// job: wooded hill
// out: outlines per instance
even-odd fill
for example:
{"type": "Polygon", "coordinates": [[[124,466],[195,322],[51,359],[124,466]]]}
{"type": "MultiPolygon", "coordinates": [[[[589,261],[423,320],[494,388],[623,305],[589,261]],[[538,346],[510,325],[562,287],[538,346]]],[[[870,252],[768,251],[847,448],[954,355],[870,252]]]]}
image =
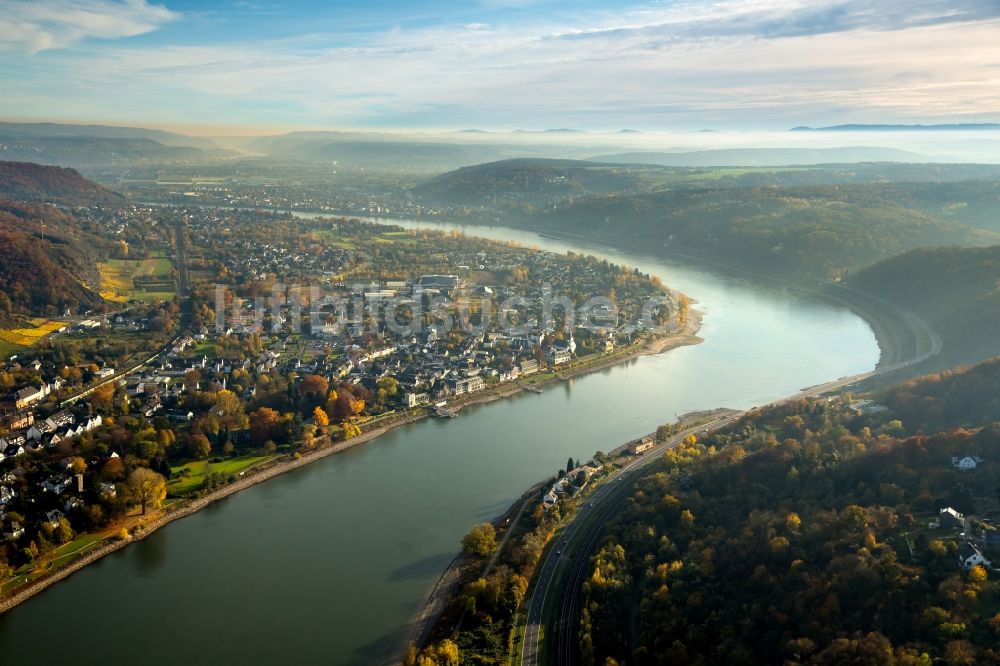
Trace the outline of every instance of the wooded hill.
{"type": "Polygon", "coordinates": [[[1000,245],[980,248],[945,247],[915,250],[880,262],[852,276],[849,281],[851,285],[906,307],[925,318],[943,339],[944,347],[937,363],[942,367],[974,362],[1000,354],[1000,263],[1000,245]]]}
{"type": "MultiPolygon", "coordinates": [[[[583,665],[725,664],[991,664],[1000,663],[1000,585],[984,567],[965,571],[957,565],[961,530],[981,539],[995,528],[978,518],[999,517],[1000,443],[1000,413],[990,395],[975,408],[954,404],[1000,382],[1000,364],[995,362],[959,373],[913,382],[884,396],[891,409],[875,415],[852,407],[853,398],[803,401],[750,415],[727,430],[673,450],[638,482],[624,511],[610,524],[610,534],[594,557],[584,589],[585,605],[579,633],[580,661],[583,665]],[[927,525],[946,506],[977,517],[964,527],[934,530],[927,525]],[[926,425],[942,429],[934,434],[921,434],[902,417],[917,417],[930,399],[941,407],[926,425]],[[986,461],[974,472],[960,472],[952,466],[952,456],[979,456],[986,461]],[[944,426],[952,416],[968,426],[965,430],[944,426]]],[[[987,551],[987,557],[1000,558],[1000,552],[987,551]]]]}
{"type": "Polygon", "coordinates": [[[744,188],[684,189],[645,194],[596,196],[559,206],[535,219],[532,223],[548,229],[581,233],[614,244],[624,244],[656,252],[689,254],[760,274],[792,278],[811,277],[834,278],[913,248],[942,245],[982,245],[1000,242],[997,231],[974,228],[899,202],[895,192],[883,192],[875,185],[789,188],[744,188]]]}
{"type": "Polygon", "coordinates": [[[478,206],[515,203],[519,201],[536,204],[563,200],[569,197],[591,194],[634,190],[642,186],[642,179],[636,170],[572,160],[513,159],[461,168],[434,178],[416,187],[413,191],[420,196],[449,204],[478,206]]]}
{"type": "Polygon", "coordinates": [[[628,164],[613,165],[569,160],[515,159],[463,168],[434,178],[414,188],[413,193],[425,202],[450,208],[449,214],[478,221],[500,219],[509,224],[584,235],[609,244],[639,247],[647,251],[687,255],[782,279],[835,278],[914,248],[945,245],[978,246],[1000,242],[1000,167],[993,165],[890,164],[818,165],[799,168],[686,169],[628,164]]]}
{"type": "Polygon", "coordinates": [[[116,208],[128,204],[126,199],[82,177],[73,169],[14,162],[0,162],[0,284],[4,285],[0,297],[0,323],[8,324],[21,315],[52,316],[97,306],[103,301],[97,292],[101,283],[95,263],[99,254],[107,254],[116,243],[116,239],[108,237],[105,228],[93,220],[84,221],[74,213],[74,207],[100,206],[116,208]]]}
{"type": "Polygon", "coordinates": [[[14,315],[29,315],[57,316],[67,309],[74,311],[95,306],[101,302],[100,296],[84,284],[99,284],[95,263],[94,248],[103,244],[81,229],[73,214],[53,207],[13,202],[0,199],[0,283],[4,287],[0,295],[0,322],[9,322],[14,315]]]}
{"type": "Polygon", "coordinates": [[[82,177],[75,169],[41,165],[27,162],[0,161],[0,198],[33,203],[54,203],[72,206],[89,206],[93,205],[116,206],[125,205],[127,201],[124,197],[82,177]]]}

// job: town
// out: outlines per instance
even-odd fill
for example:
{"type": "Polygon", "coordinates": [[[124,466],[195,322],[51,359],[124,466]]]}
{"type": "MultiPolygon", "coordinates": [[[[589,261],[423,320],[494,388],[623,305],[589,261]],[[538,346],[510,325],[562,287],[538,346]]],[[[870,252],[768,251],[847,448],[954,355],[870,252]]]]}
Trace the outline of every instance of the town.
{"type": "Polygon", "coordinates": [[[178,257],[175,237],[187,246],[188,264],[169,269],[179,282],[182,269],[191,283],[188,303],[178,289],[171,301],[138,301],[126,289],[118,303],[77,315],[69,312],[45,337],[5,360],[0,385],[6,394],[0,426],[0,519],[3,524],[0,571],[8,589],[25,582],[49,564],[100,542],[117,525],[137,527],[147,512],[232,482],[249,470],[355,437],[367,430],[423,415],[455,416],[452,405],[510,387],[538,390],[543,383],[585,371],[594,362],[627,358],[645,344],[681,331],[688,317],[688,301],[639,271],[578,255],[562,256],[509,244],[348,220],[300,220],[286,214],[231,210],[138,207],[130,211],[89,209],[87,219],[112,229],[145,257],[178,257]]]}

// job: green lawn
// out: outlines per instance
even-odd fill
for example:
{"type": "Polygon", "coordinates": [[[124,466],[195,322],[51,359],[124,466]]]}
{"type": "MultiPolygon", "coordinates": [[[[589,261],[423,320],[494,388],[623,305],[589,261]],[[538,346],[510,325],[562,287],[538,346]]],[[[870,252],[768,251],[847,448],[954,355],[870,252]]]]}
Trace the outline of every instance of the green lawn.
{"type": "Polygon", "coordinates": [[[193,348],[192,353],[196,356],[202,356],[215,357],[215,340],[211,338],[207,338],[200,342],[193,348]]]}
{"type": "Polygon", "coordinates": [[[26,349],[26,347],[9,342],[0,340],[0,359],[5,359],[11,355],[17,354],[26,349]]]}
{"type": "Polygon", "coordinates": [[[522,383],[530,385],[550,380],[556,377],[555,372],[545,371],[540,371],[522,380],[522,383]]]}
{"type": "Polygon", "coordinates": [[[154,302],[169,301],[174,299],[176,292],[172,291],[148,291],[140,289],[136,289],[131,292],[131,297],[136,300],[145,303],[154,302]]]}
{"type": "Polygon", "coordinates": [[[63,566],[80,555],[86,549],[104,539],[100,533],[86,533],[76,539],[61,546],[53,552],[54,558],[52,561],[52,568],[58,568],[63,566]]]}
{"type": "Polygon", "coordinates": [[[46,555],[43,561],[29,563],[19,567],[12,578],[0,585],[0,593],[5,593],[37,577],[42,574],[62,567],[81,555],[86,550],[103,540],[103,535],[99,533],[86,533],[74,540],[62,545],[46,555]]]}
{"type": "Polygon", "coordinates": [[[135,276],[144,276],[163,277],[168,276],[172,267],[171,260],[161,257],[143,260],[139,263],[135,272],[135,276]]]}
{"type": "Polygon", "coordinates": [[[172,495],[182,495],[198,489],[204,483],[205,477],[213,473],[230,474],[236,474],[266,460],[273,458],[273,456],[247,455],[212,463],[207,460],[191,461],[171,468],[175,478],[171,479],[167,484],[168,493],[172,495]],[[180,476],[184,470],[190,470],[190,474],[186,476],[180,476]]]}

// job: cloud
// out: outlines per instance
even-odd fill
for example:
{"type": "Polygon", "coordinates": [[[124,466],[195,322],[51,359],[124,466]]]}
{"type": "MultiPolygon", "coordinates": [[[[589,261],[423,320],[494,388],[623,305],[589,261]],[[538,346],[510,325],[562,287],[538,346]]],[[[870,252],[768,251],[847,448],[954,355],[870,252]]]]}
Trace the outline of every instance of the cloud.
{"type": "Polygon", "coordinates": [[[625,20],[615,24],[555,33],[545,38],[559,40],[588,40],[606,38],[621,39],[636,36],[659,39],[659,43],[684,42],[741,37],[769,39],[829,34],[859,30],[892,31],[946,24],[973,22],[1000,18],[1000,4],[995,0],[911,0],[905,3],[894,0],[845,0],[821,2],[774,0],[724,0],[720,2],[679,3],[664,7],[652,7],[627,14],[625,20]]]}
{"type": "Polygon", "coordinates": [[[493,17],[481,30],[465,17],[416,29],[395,28],[381,32],[330,34],[311,32],[282,39],[156,46],[109,44],[60,54],[56,63],[26,74],[0,68],[0,87],[9,93],[0,103],[0,113],[43,113],[58,103],[26,102],[45,89],[81,114],[117,113],[119,119],[180,121],[433,127],[456,126],[527,127],[564,126],[786,126],[844,120],[926,118],[1000,111],[1000,50],[995,41],[1000,29],[995,0],[912,0],[907,6],[882,0],[813,2],[778,0],[683,0],[669,4],[646,5],[612,14],[602,12],[510,18],[493,17]]]}
{"type": "Polygon", "coordinates": [[[44,50],[66,47],[88,38],[111,39],[135,36],[155,30],[163,24],[178,18],[176,13],[160,5],[151,5],[145,0],[0,0],[0,51],[34,53],[44,50]]]}

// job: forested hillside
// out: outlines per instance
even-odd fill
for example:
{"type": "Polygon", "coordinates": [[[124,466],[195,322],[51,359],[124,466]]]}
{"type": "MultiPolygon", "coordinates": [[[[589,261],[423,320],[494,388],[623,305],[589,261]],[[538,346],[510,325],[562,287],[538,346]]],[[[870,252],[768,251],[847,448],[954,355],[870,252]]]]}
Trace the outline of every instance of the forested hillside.
{"type": "Polygon", "coordinates": [[[434,178],[416,188],[416,194],[444,203],[471,206],[526,203],[536,204],[590,194],[627,191],[640,187],[642,180],[634,170],[571,160],[512,159],[504,161],[466,167],[434,178]]]}
{"type": "MultiPolygon", "coordinates": [[[[981,566],[963,571],[957,560],[963,530],[978,543],[994,530],[988,519],[1000,518],[997,490],[1000,479],[1000,428],[995,400],[971,407],[954,403],[1000,382],[1000,364],[994,362],[960,373],[913,382],[882,396],[891,408],[878,414],[847,399],[805,401],[750,415],[730,429],[672,451],[637,483],[627,507],[610,525],[610,535],[592,560],[579,636],[582,664],[784,663],[789,664],[986,664],[1000,661],[1000,589],[994,573],[981,566]],[[931,528],[928,524],[946,506],[973,517],[965,527],[931,528]],[[952,456],[979,456],[984,460],[974,472],[960,472],[952,466],[952,456]],[[937,434],[911,434],[917,429],[901,416],[941,429],[937,434]],[[940,407],[933,416],[921,415],[929,400],[940,407]],[[950,417],[968,427],[945,427],[950,417]]],[[[1000,560],[1000,553],[981,545],[987,557],[1000,560]]]]}
{"type": "Polygon", "coordinates": [[[67,308],[73,311],[101,303],[100,297],[83,283],[97,284],[94,249],[102,245],[82,229],[72,214],[53,207],[12,202],[0,199],[0,284],[4,285],[0,297],[0,322],[10,321],[11,316],[21,314],[44,315],[59,315],[67,308]]]}
{"type": "Polygon", "coordinates": [[[122,196],[84,178],[75,169],[47,166],[25,162],[0,161],[0,198],[35,203],[46,202],[77,206],[102,205],[122,205],[127,202],[122,196]]]}
{"type": "Polygon", "coordinates": [[[1000,234],[946,220],[906,205],[870,186],[674,190],[643,195],[612,195],[590,197],[570,205],[561,205],[534,222],[549,229],[584,233],[610,242],[696,255],[757,273],[790,277],[812,276],[830,279],[916,247],[953,244],[981,245],[1000,241],[1000,234]]]}
{"type": "Polygon", "coordinates": [[[607,164],[568,160],[515,159],[466,167],[433,178],[413,188],[413,194],[427,204],[446,207],[451,215],[585,235],[610,244],[623,244],[660,252],[684,254],[779,278],[837,278],[914,248],[947,245],[976,246],[1000,242],[1000,166],[972,164],[900,164],[884,162],[853,164],[820,164],[786,167],[670,167],[635,164],[607,164]]]}
{"type": "Polygon", "coordinates": [[[1000,420],[1000,356],[978,364],[927,376],[899,384],[886,391],[880,398],[896,417],[906,423],[910,431],[933,432],[954,427],[974,427],[1000,420]]]}
{"type": "Polygon", "coordinates": [[[126,199],[82,177],[75,170],[28,163],[0,162],[0,284],[4,285],[0,297],[0,323],[8,324],[20,315],[51,316],[93,307],[103,302],[98,293],[101,284],[96,262],[99,255],[107,256],[117,245],[117,239],[109,237],[106,229],[93,221],[84,221],[76,214],[83,209],[74,207],[98,206],[118,208],[128,203],[126,199]]]}
{"type": "Polygon", "coordinates": [[[849,282],[854,286],[904,306],[924,317],[941,336],[944,346],[939,363],[945,366],[974,362],[1000,353],[1000,275],[1000,245],[981,248],[946,247],[915,250],[886,260],[852,276],[849,282]]]}

